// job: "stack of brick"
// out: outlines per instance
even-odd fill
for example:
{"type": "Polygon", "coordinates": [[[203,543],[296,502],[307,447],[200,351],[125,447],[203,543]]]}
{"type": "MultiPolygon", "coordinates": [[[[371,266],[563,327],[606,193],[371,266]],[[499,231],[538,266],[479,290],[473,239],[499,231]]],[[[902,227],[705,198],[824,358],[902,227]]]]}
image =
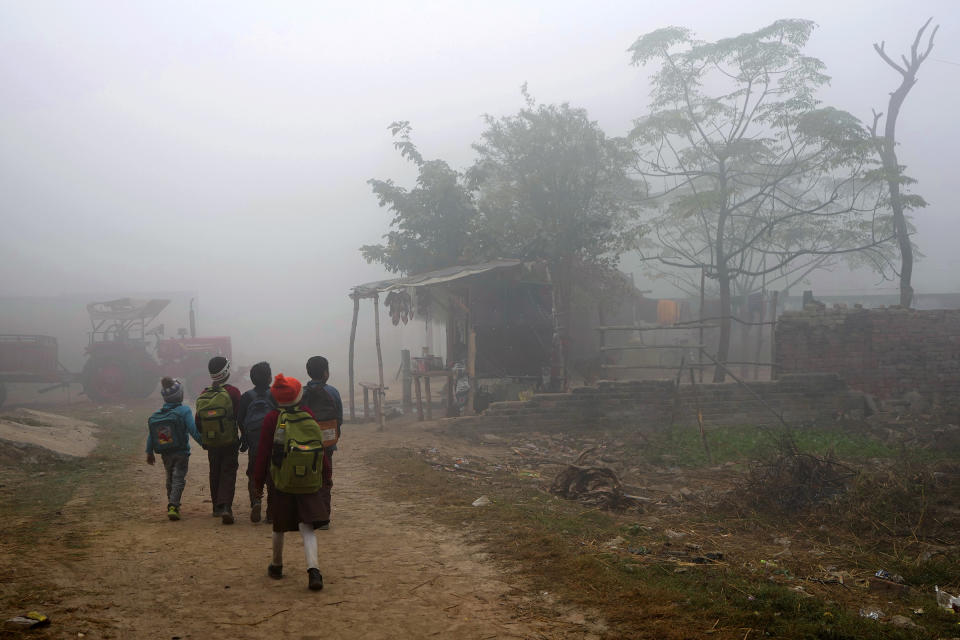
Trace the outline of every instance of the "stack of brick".
{"type": "Polygon", "coordinates": [[[868,393],[882,400],[897,398],[911,392],[918,392],[928,400],[938,404],[953,401],[960,390],[960,310],[930,310],[839,308],[829,310],[812,307],[802,312],[785,313],[776,326],[775,359],[779,372],[835,372],[854,389],[868,393]]]}
{"type": "Polygon", "coordinates": [[[865,404],[862,395],[850,392],[842,381],[834,374],[800,374],[783,376],[776,382],[752,382],[749,389],[735,383],[686,385],[676,388],[671,381],[603,381],[594,387],[581,387],[564,394],[536,394],[531,400],[493,403],[482,415],[445,420],[450,431],[475,434],[527,431],[573,431],[583,429],[630,429],[653,430],[666,428],[673,424],[696,424],[696,411],[702,411],[705,427],[749,425],[759,426],[780,424],[778,417],[754,396],[751,390],[759,396],[792,426],[800,427],[811,423],[836,420],[839,416],[860,417],[865,404]]]}

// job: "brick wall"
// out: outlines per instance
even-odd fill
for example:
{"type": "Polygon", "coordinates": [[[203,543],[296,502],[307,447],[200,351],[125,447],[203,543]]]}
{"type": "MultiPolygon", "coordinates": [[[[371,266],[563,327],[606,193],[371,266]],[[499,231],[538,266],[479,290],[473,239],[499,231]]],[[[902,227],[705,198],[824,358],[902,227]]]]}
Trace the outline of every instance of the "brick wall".
{"type": "Polygon", "coordinates": [[[960,389],[960,310],[854,309],[837,308],[829,310],[810,306],[806,311],[786,313],[777,321],[774,358],[781,373],[810,372],[830,372],[839,375],[851,388],[871,394],[882,400],[896,398],[913,391],[936,403],[954,402],[960,389]]]}
{"type": "MultiPolygon", "coordinates": [[[[696,424],[697,406],[702,410],[705,427],[744,425],[779,425],[779,419],[744,387],[733,383],[721,384],[683,385],[677,390],[671,381],[645,381],[613,382],[605,381],[591,387],[576,388],[564,394],[537,394],[530,401],[494,402],[482,415],[444,420],[453,432],[477,434],[531,430],[548,432],[588,428],[614,428],[658,429],[674,424],[696,424]]],[[[831,374],[798,374],[783,376],[774,382],[752,382],[749,386],[794,427],[822,420],[834,421],[838,414],[862,416],[863,396],[850,392],[838,376],[831,374]]]]}

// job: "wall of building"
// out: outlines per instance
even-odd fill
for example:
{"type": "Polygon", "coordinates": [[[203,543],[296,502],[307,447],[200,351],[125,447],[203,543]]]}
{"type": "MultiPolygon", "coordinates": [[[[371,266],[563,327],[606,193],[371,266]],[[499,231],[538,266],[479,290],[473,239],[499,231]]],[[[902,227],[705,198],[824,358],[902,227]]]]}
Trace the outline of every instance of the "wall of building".
{"type": "Polygon", "coordinates": [[[925,399],[937,403],[955,401],[960,388],[960,310],[930,310],[839,308],[828,310],[811,306],[806,311],[786,313],[780,317],[776,329],[775,359],[781,374],[801,372],[829,372],[837,374],[853,389],[868,393],[882,400],[897,398],[911,392],[919,392],[925,399]]]}

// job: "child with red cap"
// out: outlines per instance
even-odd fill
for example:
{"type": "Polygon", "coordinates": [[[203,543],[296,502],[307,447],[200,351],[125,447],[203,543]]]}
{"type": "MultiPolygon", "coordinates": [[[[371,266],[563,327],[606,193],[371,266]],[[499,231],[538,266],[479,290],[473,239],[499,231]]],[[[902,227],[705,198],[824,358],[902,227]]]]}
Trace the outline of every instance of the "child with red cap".
{"type": "Polygon", "coordinates": [[[284,532],[299,531],[303,540],[308,572],[308,587],[312,590],[323,589],[323,581],[318,565],[317,539],[314,530],[329,520],[329,502],[322,493],[322,489],[331,484],[330,463],[322,445],[323,436],[319,425],[308,408],[301,406],[302,388],[300,381],[280,373],[274,378],[271,393],[278,407],[266,415],[263,422],[254,469],[254,482],[258,494],[262,495],[263,488],[268,472],[272,481],[270,501],[273,520],[273,557],[268,569],[268,575],[275,579],[283,578],[282,563],[284,532]]]}

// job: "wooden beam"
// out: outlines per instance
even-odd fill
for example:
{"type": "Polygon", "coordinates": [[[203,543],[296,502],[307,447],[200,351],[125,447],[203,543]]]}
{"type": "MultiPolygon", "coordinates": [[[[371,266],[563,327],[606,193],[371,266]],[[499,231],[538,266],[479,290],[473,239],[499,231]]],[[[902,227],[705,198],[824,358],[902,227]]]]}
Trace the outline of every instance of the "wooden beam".
{"type": "Polygon", "coordinates": [[[383,430],[384,428],[382,395],[384,391],[384,381],[383,364],[380,335],[379,308],[379,296],[375,294],[373,298],[374,308],[375,340],[378,363],[378,373],[379,387],[376,391],[378,398],[374,405],[377,411],[378,430],[383,430]]]}
{"type": "Polygon", "coordinates": [[[594,328],[599,331],[652,331],[675,330],[685,330],[702,328],[707,329],[717,328],[719,325],[697,324],[689,324],[685,325],[646,326],[604,326],[594,328]]]}
{"type": "Polygon", "coordinates": [[[351,421],[355,419],[355,383],[354,362],[355,342],[359,311],[360,298],[354,294],[352,296],[354,304],[349,347],[349,409],[351,421]]]}
{"type": "Polygon", "coordinates": [[[601,347],[600,351],[642,350],[661,349],[681,349],[698,350],[704,347],[702,345],[628,345],[624,346],[607,346],[601,347]]]}

